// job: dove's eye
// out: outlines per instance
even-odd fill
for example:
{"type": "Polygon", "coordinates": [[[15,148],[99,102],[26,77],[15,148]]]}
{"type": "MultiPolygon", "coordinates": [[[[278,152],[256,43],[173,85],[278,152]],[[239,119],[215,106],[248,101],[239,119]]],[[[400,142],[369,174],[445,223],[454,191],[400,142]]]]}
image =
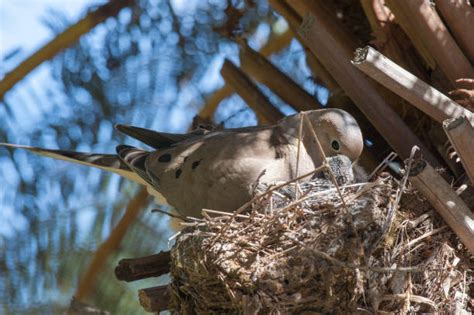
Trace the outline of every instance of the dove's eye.
{"type": "Polygon", "coordinates": [[[338,151],[340,150],[340,145],[339,141],[335,140],[334,139],[331,143],[331,146],[333,150],[338,151]]]}

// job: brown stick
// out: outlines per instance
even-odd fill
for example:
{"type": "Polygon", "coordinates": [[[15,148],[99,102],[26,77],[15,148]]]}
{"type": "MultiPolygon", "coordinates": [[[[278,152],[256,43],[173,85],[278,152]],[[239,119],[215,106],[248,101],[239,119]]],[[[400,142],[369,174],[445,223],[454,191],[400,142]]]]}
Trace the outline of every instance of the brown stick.
{"type": "Polygon", "coordinates": [[[454,147],[460,159],[472,184],[474,185],[474,128],[465,117],[461,117],[447,120],[443,123],[443,127],[451,143],[454,147]]]}
{"type": "MultiPolygon", "coordinates": [[[[224,99],[228,97],[233,93],[233,89],[227,84],[212,94],[204,106],[200,111],[198,115],[204,119],[210,119],[215,111],[220,102],[224,99]]],[[[262,55],[267,56],[279,51],[286,47],[291,41],[293,35],[291,31],[288,30],[282,34],[278,35],[271,39],[269,41],[260,51],[262,55]]]]}
{"type": "Polygon", "coordinates": [[[305,48],[306,59],[308,66],[318,81],[322,83],[327,89],[333,93],[341,92],[341,89],[334,78],[332,76],[321,63],[315,55],[307,48],[305,48]]]}
{"type": "Polygon", "coordinates": [[[249,77],[231,62],[226,59],[221,70],[221,73],[227,83],[239,94],[249,107],[253,109],[261,122],[266,123],[275,123],[284,116],[267,98],[250,79],[249,77]]]}
{"type": "Polygon", "coordinates": [[[139,258],[129,259],[124,259],[120,260],[118,265],[115,269],[115,275],[118,280],[127,281],[127,282],[153,277],[157,277],[164,274],[168,273],[170,269],[170,261],[171,259],[169,251],[163,251],[157,254],[143,257],[139,258]]]}
{"type": "Polygon", "coordinates": [[[418,160],[413,162],[410,172],[410,180],[416,188],[419,191],[427,198],[430,203],[438,212],[473,255],[474,253],[474,215],[459,196],[454,192],[450,186],[434,169],[430,164],[423,160],[418,160]]]}
{"type": "Polygon", "coordinates": [[[436,89],[424,82],[383,55],[373,48],[367,47],[358,49],[352,62],[355,66],[369,76],[406,100],[441,124],[446,119],[466,116],[470,122],[474,125],[474,115],[469,111],[456,103],[436,89]]]}
{"type": "MultiPolygon", "coordinates": [[[[305,52],[308,65],[315,76],[322,81],[323,84],[332,92],[339,88],[339,87],[328,71],[324,67],[313,53],[309,49],[305,49],[305,52]]],[[[296,37],[298,38],[297,30],[302,21],[302,16],[287,3],[285,1],[277,0],[269,0],[269,3],[273,8],[276,11],[285,18],[289,25],[291,30],[294,32],[296,37]]]]}
{"type": "Polygon", "coordinates": [[[98,24],[102,22],[109,17],[114,16],[123,8],[131,5],[135,2],[132,0],[111,0],[88,14],[82,19],[75,24],[69,27],[64,31],[21,63],[4,77],[0,82],[0,101],[2,100],[6,92],[10,90],[13,86],[43,62],[49,60],[62,50],[70,46],[78,40],[83,35],[87,33],[98,24]]]}
{"type": "Polygon", "coordinates": [[[404,10],[402,6],[397,1],[385,0],[385,4],[389,7],[390,11],[395,15],[395,20],[407,35],[410,39],[412,44],[414,45],[418,52],[424,60],[425,64],[432,69],[436,68],[436,62],[429,49],[425,46],[424,42],[420,37],[421,35],[416,30],[416,26],[410,17],[411,12],[404,10]]]}
{"type": "Polygon", "coordinates": [[[299,30],[300,35],[305,43],[318,57],[324,65],[331,73],[338,83],[386,140],[399,155],[404,158],[408,157],[413,145],[423,146],[422,150],[429,160],[439,165],[437,161],[421,143],[421,142],[404,123],[379,93],[372,82],[350,64],[351,53],[345,43],[351,39],[345,39],[348,35],[343,33],[335,34],[330,32],[337,27],[331,24],[335,22],[327,18],[328,13],[323,10],[320,10],[317,17],[310,13],[306,14],[302,25],[299,30]]]}
{"type": "Polygon", "coordinates": [[[302,21],[302,18],[300,14],[284,1],[280,0],[268,0],[269,4],[271,5],[273,9],[283,16],[288,23],[290,27],[291,28],[295,30],[297,29],[298,25],[300,25],[302,21]]]}
{"type": "Polygon", "coordinates": [[[298,85],[292,79],[282,72],[263,56],[248,46],[244,41],[241,45],[240,56],[241,66],[242,70],[258,81],[266,85],[267,86],[284,101],[298,111],[303,111],[321,108],[322,106],[317,100],[298,85]]]}
{"type": "Polygon", "coordinates": [[[408,37],[401,28],[395,21],[395,16],[385,4],[385,0],[360,0],[361,5],[368,20],[371,26],[375,40],[369,42],[385,55],[403,67],[428,82],[428,77],[422,61],[415,52],[413,45],[408,37]]]}
{"type": "Polygon", "coordinates": [[[474,64],[474,33],[472,30],[474,26],[474,8],[468,4],[468,1],[464,0],[436,0],[436,7],[448,25],[456,40],[472,64],[474,64]]]}
{"type": "Polygon", "coordinates": [[[454,86],[456,79],[474,77],[474,70],[468,60],[454,40],[437,13],[430,4],[429,0],[387,0],[387,4],[394,13],[398,22],[412,40],[412,41],[423,56],[431,56],[442,71],[454,86]]]}
{"type": "Polygon", "coordinates": [[[159,286],[138,290],[139,301],[140,305],[144,308],[145,311],[150,312],[158,312],[163,311],[168,309],[170,298],[170,293],[167,285],[163,286],[159,286]]]}

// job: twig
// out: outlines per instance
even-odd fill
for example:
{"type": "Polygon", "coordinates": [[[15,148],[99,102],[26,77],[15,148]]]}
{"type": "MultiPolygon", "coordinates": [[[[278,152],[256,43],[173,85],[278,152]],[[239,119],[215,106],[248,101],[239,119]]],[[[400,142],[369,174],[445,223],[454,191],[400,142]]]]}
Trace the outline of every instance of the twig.
{"type": "MultiPolygon", "coordinates": [[[[303,112],[300,116],[299,130],[298,133],[297,153],[297,159],[296,164],[295,177],[298,177],[299,168],[300,156],[302,142],[303,132],[303,126],[305,114],[304,116],[303,112]]],[[[299,197],[299,192],[300,194],[298,182],[297,180],[295,183],[295,198],[298,199],[299,197]]]]}
{"type": "MultiPolygon", "coordinates": [[[[431,306],[432,307],[436,310],[437,308],[436,304],[434,302],[427,298],[420,296],[416,295],[412,295],[410,294],[408,298],[409,298],[409,300],[413,302],[426,304],[431,306]]],[[[403,294],[395,294],[385,295],[380,299],[384,301],[399,300],[404,300],[408,297],[406,293],[401,293],[403,294]]]]}
{"type": "Polygon", "coordinates": [[[391,205],[387,214],[387,219],[382,229],[382,238],[385,234],[390,228],[393,221],[394,215],[403,194],[406,188],[406,186],[410,173],[410,172],[416,153],[419,149],[416,145],[412,149],[408,162],[405,162],[407,165],[404,176],[403,177],[397,190],[396,195],[395,201],[391,205]]]}
{"type": "Polygon", "coordinates": [[[156,209],[152,209],[151,212],[155,213],[156,212],[164,214],[169,216],[175,218],[185,221],[187,219],[183,216],[178,214],[174,214],[158,208],[154,208],[156,209]]]}
{"type": "MultiPolygon", "coordinates": [[[[207,209],[202,209],[202,213],[203,212],[209,213],[216,214],[223,216],[230,217],[232,216],[232,213],[215,210],[207,209]]],[[[251,217],[247,215],[237,214],[236,217],[246,219],[250,218],[251,217]]]]}
{"type": "Polygon", "coordinates": [[[434,229],[424,234],[419,237],[408,242],[407,244],[403,245],[403,248],[412,246],[418,242],[426,238],[444,230],[448,228],[449,227],[445,225],[439,228],[435,229],[434,229]]]}
{"type": "Polygon", "coordinates": [[[284,183],[277,185],[263,193],[254,197],[249,201],[245,203],[237,209],[232,213],[232,219],[226,224],[209,244],[209,247],[211,247],[219,237],[223,235],[237,215],[246,209],[255,202],[270,194],[274,191],[279,189],[292,183],[319,172],[327,167],[326,165],[322,165],[312,171],[295,178],[284,183]]]}
{"type": "Polygon", "coordinates": [[[465,115],[474,126],[474,115],[468,110],[459,105],[442,93],[399,66],[370,46],[356,50],[355,56],[352,62],[356,67],[375,80],[403,98],[438,122],[442,123],[446,119],[451,118],[455,118],[465,115]]]}
{"type": "Polygon", "coordinates": [[[417,189],[423,194],[451,228],[457,235],[473,255],[474,253],[474,215],[461,198],[457,195],[446,181],[435,171],[433,167],[424,160],[421,159],[414,162],[412,166],[410,180],[417,189]]]}
{"type": "Polygon", "coordinates": [[[181,231],[179,231],[177,232],[170,237],[168,239],[168,249],[172,248],[171,247],[171,241],[172,241],[178,237],[181,233],[181,231]]]}
{"type": "Polygon", "coordinates": [[[385,169],[389,163],[393,161],[398,155],[394,152],[392,152],[388,154],[384,159],[372,172],[368,177],[369,181],[370,180],[379,172],[381,172],[385,169]]]}
{"type": "Polygon", "coordinates": [[[443,123],[443,127],[452,145],[453,145],[470,180],[472,185],[474,185],[474,128],[465,117],[458,117],[460,118],[450,119],[443,123]]]}
{"type": "Polygon", "coordinates": [[[312,136],[315,140],[316,143],[318,147],[318,150],[324,162],[323,166],[324,165],[326,165],[326,170],[327,168],[329,175],[330,173],[331,180],[335,186],[335,187],[342,202],[344,208],[350,220],[353,229],[355,234],[357,234],[356,230],[353,224],[353,220],[346,203],[345,202],[343,195],[335,177],[334,173],[331,168],[327,163],[327,159],[321,144],[312,124],[311,123],[308,117],[303,113],[306,125],[309,126],[312,136]]]}
{"type": "Polygon", "coordinates": [[[139,290],[138,294],[139,298],[140,305],[144,308],[145,311],[150,312],[158,312],[162,311],[167,310],[170,298],[170,294],[169,290],[168,285],[160,286],[143,289],[139,290]]]}
{"type": "Polygon", "coordinates": [[[115,275],[118,280],[126,281],[128,282],[153,277],[157,277],[164,274],[168,273],[170,269],[171,256],[169,251],[163,251],[157,254],[144,257],[129,259],[123,259],[119,261],[119,263],[115,269],[115,275]]]}

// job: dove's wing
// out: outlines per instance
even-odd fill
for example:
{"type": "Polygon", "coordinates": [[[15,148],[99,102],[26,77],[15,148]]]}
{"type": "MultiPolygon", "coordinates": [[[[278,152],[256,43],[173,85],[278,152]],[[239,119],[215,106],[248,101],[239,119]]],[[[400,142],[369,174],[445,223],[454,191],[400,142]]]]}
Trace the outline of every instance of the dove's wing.
{"type": "Polygon", "coordinates": [[[112,172],[134,181],[143,185],[145,184],[144,180],[130,169],[117,155],[107,154],[97,154],[80,152],[61,150],[56,150],[20,145],[4,143],[0,143],[0,146],[27,150],[39,155],[75,163],[93,167],[112,172]]]}
{"type": "Polygon", "coordinates": [[[220,130],[209,130],[201,128],[192,131],[188,133],[182,134],[159,132],[153,130],[127,125],[118,124],[114,127],[121,132],[146,144],[156,149],[166,149],[186,142],[187,143],[201,140],[205,137],[206,139],[212,137],[216,134],[229,133],[254,132],[271,129],[274,127],[272,126],[255,126],[236,128],[232,128],[220,130]]]}
{"type": "Polygon", "coordinates": [[[121,132],[146,144],[156,149],[162,149],[171,147],[182,142],[187,141],[191,139],[198,138],[205,134],[210,132],[204,129],[198,129],[190,133],[184,134],[178,134],[159,132],[148,129],[133,126],[125,125],[121,125],[119,124],[114,127],[121,132]]]}
{"type": "Polygon", "coordinates": [[[147,174],[145,166],[145,161],[150,153],[147,151],[141,149],[126,145],[120,145],[116,147],[117,154],[121,161],[125,163],[128,167],[147,183],[152,186],[156,189],[156,188],[151,177],[147,174]]]}

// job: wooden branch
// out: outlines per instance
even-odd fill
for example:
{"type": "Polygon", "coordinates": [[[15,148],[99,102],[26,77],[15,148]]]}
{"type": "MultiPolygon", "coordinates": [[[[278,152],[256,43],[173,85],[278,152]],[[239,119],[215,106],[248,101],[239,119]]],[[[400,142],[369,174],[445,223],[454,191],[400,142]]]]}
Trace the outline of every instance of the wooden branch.
{"type": "Polygon", "coordinates": [[[127,259],[120,260],[118,265],[115,269],[115,275],[118,280],[126,281],[128,282],[152,277],[156,277],[160,276],[169,272],[170,268],[170,261],[171,259],[169,251],[163,251],[157,254],[143,257],[139,258],[127,259]]]}
{"type": "Polygon", "coordinates": [[[333,93],[336,93],[341,91],[340,87],[336,81],[332,76],[313,53],[307,48],[305,48],[306,61],[311,71],[314,75],[327,89],[333,93]]]}
{"type": "Polygon", "coordinates": [[[470,122],[464,117],[455,118],[447,120],[443,123],[443,127],[451,143],[454,147],[470,180],[472,185],[474,185],[474,129],[470,122]]]}
{"type": "Polygon", "coordinates": [[[456,40],[459,45],[472,64],[474,64],[474,32],[472,32],[474,24],[474,8],[470,6],[467,0],[436,0],[436,7],[448,25],[456,40]]]}
{"type": "Polygon", "coordinates": [[[159,286],[139,290],[138,294],[139,298],[139,302],[146,312],[158,312],[163,311],[168,309],[170,298],[170,293],[167,285],[163,286],[159,286]]]}
{"type": "Polygon", "coordinates": [[[416,31],[416,26],[414,22],[410,17],[412,13],[409,11],[403,10],[403,8],[397,1],[385,0],[385,5],[387,5],[392,13],[395,15],[395,20],[400,26],[410,39],[412,44],[414,45],[428,67],[432,69],[436,68],[436,62],[432,54],[426,46],[424,42],[420,37],[420,33],[416,31]]]}
{"type": "MultiPolygon", "coordinates": [[[[233,93],[233,89],[227,84],[212,94],[212,95],[206,102],[206,103],[200,111],[198,116],[204,119],[210,119],[217,108],[221,101],[228,97],[233,93]]],[[[292,39],[293,35],[291,31],[288,30],[282,34],[276,36],[268,41],[268,42],[260,51],[263,56],[268,56],[274,53],[279,51],[288,46],[292,39]]]]}
{"type": "Polygon", "coordinates": [[[422,193],[443,218],[446,222],[461,240],[473,255],[474,253],[474,214],[466,205],[460,197],[456,194],[448,183],[437,173],[433,167],[424,160],[419,160],[413,162],[410,172],[410,180],[418,191],[422,193]]]}
{"type": "Polygon", "coordinates": [[[437,90],[401,67],[374,49],[368,46],[357,50],[355,56],[352,62],[355,66],[369,76],[406,100],[435,120],[441,123],[445,120],[451,118],[456,118],[465,115],[474,126],[474,115],[468,110],[459,105],[437,90]]]}
{"type": "Polygon", "coordinates": [[[203,119],[210,119],[216,110],[221,101],[228,97],[232,95],[233,91],[232,87],[227,84],[224,85],[224,86],[215,92],[210,97],[206,102],[206,103],[200,111],[198,115],[200,117],[203,119]]]}
{"type": "Polygon", "coordinates": [[[384,0],[361,0],[360,3],[363,10],[371,27],[375,37],[384,44],[390,42],[390,34],[387,33],[386,27],[388,23],[393,22],[394,17],[391,13],[389,9],[384,4],[384,0]]]}
{"type": "MultiPolygon", "coordinates": [[[[337,84],[330,74],[319,61],[315,55],[308,49],[305,49],[306,58],[308,65],[315,77],[321,80],[324,86],[325,86],[332,92],[333,92],[340,87],[337,84]]],[[[302,21],[302,16],[294,9],[290,5],[284,1],[278,0],[269,0],[269,3],[273,8],[276,11],[285,18],[289,25],[291,30],[294,32],[296,37],[298,38],[297,30],[302,21]]],[[[299,39],[300,43],[302,41],[299,39]]]]}
{"type": "Polygon", "coordinates": [[[442,71],[451,82],[452,86],[454,86],[456,79],[474,77],[474,69],[453,38],[437,13],[431,5],[429,0],[387,0],[387,4],[394,13],[398,22],[412,40],[412,41],[423,56],[430,55],[442,71]]]}
{"type": "Polygon", "coordinates": [[[69,27],[64,31],[21,63],[14,69],[11,72],[7,73],[0,83],[0,101],[3,100],[4,95],[17,83],[21,80],[39,65],[53,57],[61,51],[75,43],[81,36],[87,33],[98,24],[104,21],[109,17],[117,15],[120,10],[125,7],[130,6],[134,3],[134,0],[111,0],[88,14],[82,19],[75,24],[69,27]]]}
{"type": "Polygon", "coordinates": [[[408,70],[424,80],[428,81],[429,77],[423,65],[423,62],[419,55],[415,53],[415,49],[409,38],[395,21],[395,16],[385,4],[385,0],[361,0],[360,2],[366,16],[371,26],[375,40],[371,41],[369,45],[374,45],[378,50],[404,68],[408,70]]]}
{"type": "Polygon", "coordinates": [[[273,105],[251,80],[249,77],[230,61],[226,59],[221,70],[221,74],[229,85],[232,86],[235,92],[239,94],[249,107],[253,109],[261,122],[266,123],[275,123],[284,116],[276,107],[273,106],[273,105]]]}
{"type": "MultiPolygon", "coordinates": [[[[331,73],[338,83],[391,146],[402,158],[408,157],[414,144],[422,147],[422,151],[429,160],[438,165],[437,161],[421,143],[421,142],[387,103],[384,98],[377,90],[374,84],[350,63],[352,53],[346,43],[351,41],[348,34],[340,32],[330,32],[336,28],[334,21],[328,18],[328,13],[323,9],[306,14],[303,23],[300,27],[299,32],[304,43],[316,54],[318,58],[331,73]],[[317,17],[311,13],[318,13],[317,17]]],[[[320,2],[312,2],[316,4],[320,2]]]]}
{"type": "Polygon", "coordinates": [[[288,23],[291,29],[292,27],[295,31],[299,24],[300,25],[302,21],[302,18],[300,14],[284,1],[280,0],[268,0],[268,1],[272,8],[280,14],[288,23]]]}
{"type": "Polygon", "coordinates": [[[260,50],[259,52],[264,56],[269,56],[284,49],[285,48],[290,44],[293,38],[293,33],[291,30],[287,29],[284,33],[274,35],[260,50]]]}
{"type": "Polygon", "coordinates": [[[102,243],[96,251],[88,268],[80,280],[75,297],[80,301],[89,295],[94,287],[98,275],[101,271],[106,263],[109,256],[119,245],[125,235],[128,228],[138,215],[141,209],[143,209],[148,203],[148,194],[145,188],[143,186],[128,204],[124,215],[112,231],[106,241],[102,243]]]}
{"type": "Polygon", "coordinates": [[[242,70],[261,83],[265,84],[268,87],[283,100],[297,111],[303,111],[320,108],[323,107],[316,98],[308,93],[289,77],[281,71],[263,56],[248,46],[246,42],[241,43],[240,58],[242,70]]]}

